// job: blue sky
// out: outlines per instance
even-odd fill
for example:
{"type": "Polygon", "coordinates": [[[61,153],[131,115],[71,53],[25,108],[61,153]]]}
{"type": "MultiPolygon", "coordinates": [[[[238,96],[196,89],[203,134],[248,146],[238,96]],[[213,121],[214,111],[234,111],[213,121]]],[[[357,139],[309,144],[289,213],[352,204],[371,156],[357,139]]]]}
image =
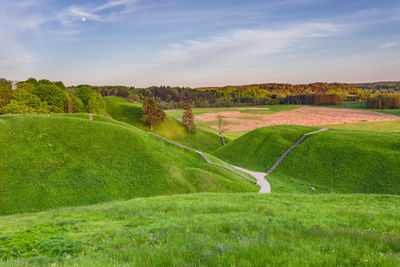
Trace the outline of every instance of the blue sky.
{"type": "Polygon", "coordinates": [[[28,0],[0,0],[0,76],[15,80],[21,80],[32,77],[64,81],[67,85],[85,83],[103,85],[132,85],[138,87],[154,85],[205,86],[270,82],[307,83],[316,81],[361,82],[389,80],[400,80],[400,1],[338,0],[268,0],[264,1],[208,0],[112,0],[86,1],[28,0]]]}

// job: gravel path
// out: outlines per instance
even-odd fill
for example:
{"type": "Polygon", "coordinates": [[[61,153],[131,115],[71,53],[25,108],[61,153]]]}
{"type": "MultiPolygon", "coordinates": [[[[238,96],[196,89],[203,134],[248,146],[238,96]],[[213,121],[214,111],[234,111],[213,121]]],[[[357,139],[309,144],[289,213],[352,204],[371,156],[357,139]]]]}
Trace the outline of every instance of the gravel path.
{"type": "Polygon", "coordinates": [[[260,172],[256,172],[250,171],[241,167],[233,166],[234,167],[239,170],[243,172],[247,173],[257,179],[257,184],[261,186],[259,193],[269,193],[271,192],[271,188],[269,183],[264,177],[268,174],[266,173],[260,172]]]}

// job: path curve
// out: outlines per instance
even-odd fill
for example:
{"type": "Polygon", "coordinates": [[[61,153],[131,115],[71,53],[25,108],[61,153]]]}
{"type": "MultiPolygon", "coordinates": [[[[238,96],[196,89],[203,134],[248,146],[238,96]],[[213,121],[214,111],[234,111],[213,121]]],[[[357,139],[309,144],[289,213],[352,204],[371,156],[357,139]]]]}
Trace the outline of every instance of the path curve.
{"type": "Polygon", "coordinates": [[[232,166],[241,171],[249,174],[257,179],[257,184],[261,186],[259,193],[269,193],[271,192],[271,188],[270,183],[265,179],[265,175],[266,177],[267,173],[260,172],[256,172],[250,171],[246,169],[232,165],[232,166]]]}

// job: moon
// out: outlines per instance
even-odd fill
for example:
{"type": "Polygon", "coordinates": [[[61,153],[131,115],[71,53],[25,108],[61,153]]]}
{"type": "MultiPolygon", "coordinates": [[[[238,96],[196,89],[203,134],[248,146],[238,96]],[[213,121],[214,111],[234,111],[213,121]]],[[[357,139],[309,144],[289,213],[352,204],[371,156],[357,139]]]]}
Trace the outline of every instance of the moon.
{"type": "Polygon", "coordinates": [[[87,18],[83,17],[81,18],[82,22],[85,22],[87,20],[85,19],[87,18]]]}

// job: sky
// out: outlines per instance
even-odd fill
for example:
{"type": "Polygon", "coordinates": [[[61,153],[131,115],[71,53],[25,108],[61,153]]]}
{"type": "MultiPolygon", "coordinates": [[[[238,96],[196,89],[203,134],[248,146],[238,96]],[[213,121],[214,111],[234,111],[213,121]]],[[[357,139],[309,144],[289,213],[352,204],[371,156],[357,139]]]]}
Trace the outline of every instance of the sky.
{"type": "Polygon", "coordinates": [[[91,1],[61,0],[0,0],[0,76],[12,80],[24,80],[30,77],[60,81],[68,85],[88,84],[97,85],[125,85],[139,87],[155,85],[186,86],[192,87],[233,85],[274,82],[294,83],[327,82],[363,82],[400,80],[400,0],[263,0],[97,0],[91,1]]]}

